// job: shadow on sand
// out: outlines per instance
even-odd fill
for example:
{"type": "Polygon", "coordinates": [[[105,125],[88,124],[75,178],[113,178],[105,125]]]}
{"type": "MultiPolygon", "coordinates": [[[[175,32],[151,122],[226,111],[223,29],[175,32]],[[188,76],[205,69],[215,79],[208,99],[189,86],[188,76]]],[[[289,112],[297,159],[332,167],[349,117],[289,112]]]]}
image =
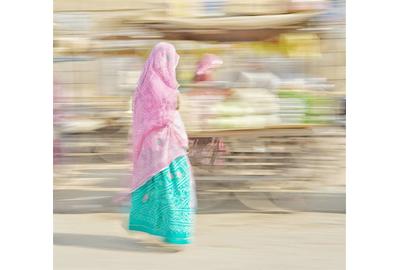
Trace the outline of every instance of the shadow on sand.
{"type": "Polygon", "coordinates": [[[116,236],[98,235],[81,234],[65,233],[53,233],[53,241],[54,245],[67,246],[75,246],[89,248],[108,250],[112,250],[132,252],[132,251],[141,252],[168,253],[173,253],[177,251],[167,248],[159,244],[142,242],[142,241],[135,239],[116,236]]]}

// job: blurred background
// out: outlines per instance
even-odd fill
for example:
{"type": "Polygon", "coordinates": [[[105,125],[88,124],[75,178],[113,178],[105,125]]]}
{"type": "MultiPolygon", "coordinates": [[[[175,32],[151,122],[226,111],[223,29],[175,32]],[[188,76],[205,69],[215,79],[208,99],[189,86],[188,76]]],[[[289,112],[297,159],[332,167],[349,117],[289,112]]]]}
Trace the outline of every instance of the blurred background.
{"type": "MultiPolygon", "coordinates": [[[[280,215],[284,213],[314,213],[318,216],[295,216],[306,222],[325,222],[337,225],[337,231],[322,233],[315,248],[316,255],[327,242],[325,235],[333,235],[338,242],[333,250],[327,250],[319,259],[333,260],[324,269],[344,269],[345,157],[346,96],[345,91],[345,0],[339,0],[141,0],[54,0],[54,208],[56,228],[55,244],[60,246],[83,246],[95,249],[109,241],[98,242],[90,238],[83,244],[67,233],[73,223],[68,218],[68,214],[87,214],[100,213],[119,214],[130,206],[118,201],[118,193],[123,191],[130,176],[131,165],[128,159],[130,149],[131,97],[145,60],[152,47],[159,41],[167,41],[174,44],[180,57],[177,74],[182,95],[180,110],[190,137],[190,158],[193,165],[197,188],[200,228],[210,214],[253,215],[264,213],[280,215]]],[[[62,260],[68,256],[63,253],[56,259],[58,269],[81,269],[62,260]]],[[[309,259],[306,269],[321,269],[322,263],[309,259]]],[[[299,220],[290,218],[279,223],[288,225],[299,220]]],[[[238,216],[225,224],[234,224],[238,216]]],[[[286,265],[283,269],[293,269],[286,265]]]]}

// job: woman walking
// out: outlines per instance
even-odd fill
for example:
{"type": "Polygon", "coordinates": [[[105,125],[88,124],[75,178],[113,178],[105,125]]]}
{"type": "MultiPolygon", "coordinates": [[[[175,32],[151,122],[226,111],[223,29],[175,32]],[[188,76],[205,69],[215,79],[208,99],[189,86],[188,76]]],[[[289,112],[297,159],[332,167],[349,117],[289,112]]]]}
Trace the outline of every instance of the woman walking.
{"type": "Polygon", "coordinates": [[[129,218],[129,229],[149,233],[163,238],[164,242],[171,244],[187,244],[191,242],[194,218],[195,202],[194,184],[191,170],[191,166],[187,156],[188,140],[178,109],[178,98],[179,94],[175,71],[180,57],[176,52],[174,46],[168,43],[161,42],[154,47],[144,66],[133,100],[133,171],[131,195],[131,208],[129,218]]]}

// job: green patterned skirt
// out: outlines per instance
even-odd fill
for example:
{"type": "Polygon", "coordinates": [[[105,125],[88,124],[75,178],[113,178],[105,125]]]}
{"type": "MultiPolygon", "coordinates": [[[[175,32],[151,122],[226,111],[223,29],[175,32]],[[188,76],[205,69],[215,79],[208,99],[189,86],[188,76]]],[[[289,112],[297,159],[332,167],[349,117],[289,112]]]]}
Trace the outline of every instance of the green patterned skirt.
{"type": "Polygon", "coordinates": [[[138,189],[131,193],[131,208],[129,218],[129,229],[132,230],[145,232],[154,235],[162,237],[165,242],[175,244],[187,244],[191,242],[194,219],[194,189],[191,178],[191,173],[189,163],[186,156],[182,156],[177,158],[166,168],[154,176],[138,189]]]}

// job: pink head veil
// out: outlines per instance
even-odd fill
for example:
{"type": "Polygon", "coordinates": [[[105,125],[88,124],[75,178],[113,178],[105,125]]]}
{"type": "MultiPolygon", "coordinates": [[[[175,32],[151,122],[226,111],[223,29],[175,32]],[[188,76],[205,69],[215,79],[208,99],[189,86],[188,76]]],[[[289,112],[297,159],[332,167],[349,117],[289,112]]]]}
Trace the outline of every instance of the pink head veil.
{"type": "Polygon", "coordinates": [[[133,104],[133,150],[132,154],[133,170],[131,190],[137,189],[153,176],[168,166],[177,157],[186,154],[186,149],[188,144],[188,140],[183,123],[177,110],[176,110],[178,90],[177,91],[178,84],[175,71],[179,60],[179,57],[173,45],[163,42],[156,44],[145,63],[143,71],[140,77],[134,97],[133,104]]]}
{"type": "Polygon", "coordinates": [[[202,75],[206,73],[211,69],[219,66],[223,64],[223,62],[221,58],[215,55],[211,54],[205,54],[202,59],[198,62],[197,66],[196,75],[202,75]]]}
{"type": "Polygon", "coordinates": [[[179,61],[179,56],[176,51],[173,45],[165,42],[161,42],[156,44],[145,63],[142,73],[139,79],[137,88],[136,92],[139,92],[141,88],[143,88],[151,77],[154,76],[159,77],[156,79],[162,80],[168,87],[177,89],[178,85],[176,78],[176,67],[179,61]]]}

